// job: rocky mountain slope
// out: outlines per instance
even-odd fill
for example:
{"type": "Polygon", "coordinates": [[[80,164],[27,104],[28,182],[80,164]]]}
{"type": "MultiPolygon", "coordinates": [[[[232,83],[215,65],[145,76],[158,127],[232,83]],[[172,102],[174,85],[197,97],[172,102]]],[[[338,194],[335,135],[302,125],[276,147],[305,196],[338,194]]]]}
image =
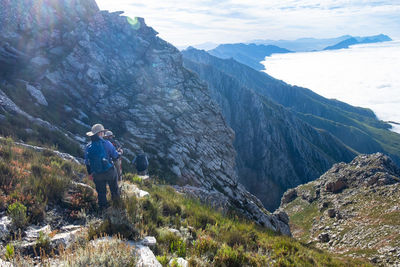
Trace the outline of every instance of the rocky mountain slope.
{"type": "Polygon", "coordinates": [[[237,152],[236,159],[240,182],[245,185],[247,189],[258,197],[269,210],[275,210],[279,205],[281,196],[288,189],[315,179],[337,162],[352,160],[355,154],[342,143],[326,131],[315,129],[297,117],[290,111],[244,85],[235,77],[230,75],[211,63],[207,65],[196,62],[197,57],[204,59],[209,57],[210,61],[214,58],[202,51],[194,50],[183,51],[184,57],[184,63],[186,67],[196,72],[202,80],[206,81],[212,97],[217,101],[228,124],[235,132],[234,146],[237,152]]]}
{"type": "Polygon", "coordinates": [[[269,209],[279,206],[280,196],[289,188],[317,178],[332,166],[333,162],[350,161],[356,153],[387,152],[399,163],[400,135],[386,129],[388,125],[376,119],[374,113],[370,110],[351,106],[339,101],[326,99],[307,89],[289,85],[237,62],[233,59],[225,60],[214,57],[204,51],[193,49],[183,51],[185,66],[198,74],[207,84],[213,97],[220,106],[226,120],[236,133],[234,145],[238,153],[239,179],[250,191],[258,196],[269,209]],[[258,186],[261,182],[265,186],[258,186]]]}
{"type": "MultiPolygon", "coordinates": [[[[123,144],[128,158],[142,148],[151,158],[150,171],[173,184],[197,186],[212,194],[222,193],[230,204],[247,216],[270,228],[289,234],[288,226],[277,217],[267,213],[259,200],[249,193],[238,183],[235,168],[235,152],[232,144],[233,132],[226,124],[218,108],[210,98],[207,88],[198,80],[197,76],[183,68],[181,55],[176,48],[156,36],[157,32],[145,24],[143,19],[121,16],[121,12],[111,13],[99,10],[94,0],[51,0],[43,1],[23,0],[19,1],[1,0],[0,23],[0,59],[2,63],[0,91],[1,115],[0,120],[2,134],[11,134],[28,142],[33,135],[40,141],[57,145],[66,150],[85,142],[84,135],[93,123],[101,122],[113,131],[123,144]]],[[[72,152],[78,154],[79,147],[72,152]]]]}
{"type": "Polygon", "coordinates": [[[398,201],[400,196],[400,168],[388,157],[380,153],[370,155],[360,155],[348,164],[340,163],[335,165],[317,180],[288,191],[282,198],[281,209],[286,211],[290,217],[291,228],[294,236],[306,242],[315,243],[317,247],[336,253],[367,259],[380,265],[400,265],[400,210],[398,201]]]}
{"type": "Polygon", "coordinates": [[[120,182],[121,190],[121,201],[110,202],[111,207],[102,211],[97,210],[96,197],[93,182],[88,179],[85,168],[78,160],[70,155],[42,147],[35,147],[15,142],[10,138],[0,138],[0,267],[23,266],[111,266],[120,267],[131,266],[144,267],[177,266],[176,262],[183,266],[205,267],[212,266],[259,266],[306,265],[311,263],[322,266],[359,266],[365,262],[348,258],[338,257],[298,242],[290,237],[279,235],[256,224],[252,221],[243,218],[233,211],[228,216],[207,205],[178,193],[171,186],[160,184],[155,177],[141,176],[125,173],[124,180],[120,182]]]}

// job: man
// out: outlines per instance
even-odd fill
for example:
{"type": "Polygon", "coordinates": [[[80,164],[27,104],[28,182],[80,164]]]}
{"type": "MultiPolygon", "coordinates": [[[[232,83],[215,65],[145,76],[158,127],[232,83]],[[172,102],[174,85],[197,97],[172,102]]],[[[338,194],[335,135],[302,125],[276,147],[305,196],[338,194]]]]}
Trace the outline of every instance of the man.
{"type": "Polygon", "coordinates": [[[98,203],[101,210],[107,207],[106,191],[107,192],[106,186],[109,185],[113,200],[119,198],[119,193],[117,181],[117,173],[113,164],[119,157],[119,155],[114,146],[108,141],[103,139],[105,130],[102,124],[94,124],[90,132],[87,132],[87,136],[91,137],[91,142],[87,146],[85,152],[85,162],[89,175],[91,175],[96,186],[96,190],[98,194],[98,203]]]}
{"type": "Polygon", "coordinates": [[[136,167],[136,168],[138,175],[142,175],[142,176],[146,175],[146,173],[149,163],[147,155],[141,150],[136,157],[132,160],[132,164],[137,166],[136,167]]]}
{"type": "Polygon", "coordinates": [[[115,162],[114,160],[114,165],[115,165],[118,177],[117,181],[122,181],[122,159],[121,157],[123,153],[122,147],[120,143],[116,140],[114,138],[113,132],[108,130],[108,131],[105,132],[104,139],[110,141],[113,145],[117,151],[120,156],[115,162]]]}

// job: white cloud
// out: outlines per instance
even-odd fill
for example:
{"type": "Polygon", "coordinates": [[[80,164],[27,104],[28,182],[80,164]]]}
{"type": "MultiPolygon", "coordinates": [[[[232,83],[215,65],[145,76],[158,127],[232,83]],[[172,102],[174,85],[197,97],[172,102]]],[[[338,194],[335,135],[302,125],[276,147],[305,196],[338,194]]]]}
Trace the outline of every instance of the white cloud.
{"type": "Polygon", "coordinates": [[[384,33],[396,38],[400,38],[400,3],[388,0],[383,1],[373,0],[368,1],[362,0],[288,0],[284,1],[274,0],[222,0],[218,1],[190,0],[185,1],[171,0],[166,1],[154,0],[141,1],[137,0],[97,0],[101,9],[126,11],[126,15],[144,17],[147,23],[160,33],[160,36],[176,45],[187,45],[211,41],[216,43],[241,42],[253,39],[293,39],[303,37],[334,37],[345,34],[360,35],[366,35],[384,33]]]}
{"type": "MultiPolygon", "coordinates": [[[[400,69],[400,41],[377,44],[361,45],[354,46],[349,49],[317,52],[285,54],[276,54],[266,58],[265,64],[268,74],[291,84],[306,87],[325,97],[338,99],[352,105],[370,108],[377,114],[378,118],[383,120],[400,122],[400,77],[397,70],[400,69]]],[[[397,126],[395,130],[400,133],[400,126],[397,126]]]]}

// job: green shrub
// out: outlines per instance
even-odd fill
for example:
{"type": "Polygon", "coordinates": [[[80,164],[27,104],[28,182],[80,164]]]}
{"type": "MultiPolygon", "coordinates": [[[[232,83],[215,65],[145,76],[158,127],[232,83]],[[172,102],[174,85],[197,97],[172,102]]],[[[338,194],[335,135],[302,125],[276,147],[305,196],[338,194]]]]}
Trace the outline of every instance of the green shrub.
{"type": "Polygon", "coordinates": [[[90,230],[90,238],[97,236],[110,235],[110,236],[114,235],[121,236],[130,240],[134,240],[138,237],[139,233],[135,226],[128,217],[125,210],[113,207],[105,211],[104,218],[102,222],[99,226],[93,226],[90,230]]]}
{"type": "Polygon", "coordinates": [[[240,267],[246,265],[247,261],[246,256],[245,254],[242,246],[238,247],[234,249],[225,244],[224,243],[220,249],[219,249],[215,258],[214,259],[215,266],[221,266],[240,267]]]}
{"type": "Polygon", "coordinates": [[[179,204],[177,204],[171,201],[164,199],[163,203],[162,204],[162,215],[165,216],[173,216],[180,215],[182,211],[182,209],[179,204]]]}
{"type": "Polygon", "coordinates": [[[0,148],[0,158],[8,162],[11,160],[12,156],[11,146],[5,146],[1,145],[0,148]]]}
{"type": "Polygon", "coordinates": [[[186,256],[186,243],[184,240],[180,239],[179,240],[175,240],[171,242],[170,248],[170,252],[173,254],[175,254],[179,257],[185,258],[186,256]]]}
{"type": "Polygon", "coordinates": [[[11,244],[7,244],[6,247],[5,255],[5,259],[8,261],[10,261],[14,258],[15,252],[14,246],[11,244]]]}
{"type": "Polygon", "coordinates": [[[208,225],[214,225],[216,222],[216,220],[213,215],[203,212],[201,213],[196,213],[192,216],[189,219],[189,223],[196,228],[199,228],[204,230],[208,225]]]}
{"type": "Polygon", "coordinates": [[[157,259],[163,267],[166,266],[164,267],[168,266],[169,262],[169,256],[168,258],[166,254],[162,255],[164,256],[156,256],[157,259]]]}
{"type": "Polygon", "coordinates": [[[15,175],[13,171],[8,164],[4,163],[5,162],[0,161],[0,187],[4,189],[5,189],[8,187],[12,187],[14,181],[15,175]]]}
{"type": "Polygon", "coordinates": [[[31,169],[33,176],[31,180],[31,186],[34,193],[41,197],[41,198],[50,202],[57,203],[61,201],[64,195],[70,184],[70,179],[66,177],[61,176],[55,173],[50,173],[42,167],[37,165],[33,165],[31,169]]]}
{"type": "Polygon", "coordinates": [[[47,253],[48,253],[51,247],[50,246],[50,239],[48,235],[47,235],[41,231],[39,232],[39,236],[34,247],[35,247],[35,250],[39,251],[43,251],[47,253]]]}
{"type": "Polygon", "coordinates": [[[157,223],[158,221],[159,212],[157,207],[156,203],[155,203],[149,199],[145,199],[142,203],[141,207],[143,211],[143,222],[144,224],[153,223],[157,223]]]}
{"type": "Polygon", "coordinates": [[[43,220],[45,217],[45,208],[46,204],[41,200],[40,199],[36,199],[36,201],[31,205],[27,208],[30,223],[37,224],[38,224],[43,221],[43,220]]]}
{"type": "Polygon", "coordinates": [[[38,178],[41,178],[46,172],[46,171],[43,167],[39,165],[33,164],[31,167],[31,169],[32,175],[38,178]]]}
{"type": "Polygon", "coordinates": [[[208,258],[209,260],[213,260],[213,259],[217,252],[220,245],[214,240],[209,236],[201,237],[199,237],[195,242],[194,249],[194,253],[199,256],[204,256],[208,258]]]}
{"type": "Polygon", "coordinates": [[[8,207],[7,211],[9,215],[12,220],[13,225],[18,228],[22,228],[27,225],[28,220],[26,212],[27,212],[27,208],[22,204],[18,202],[15,202],[8,207]]]}
{"type": "Polygon", "coordinates": [[[61,169],[64,171],[65,175],[70,176],[74,173],[73,172],[72,163],[68,161],[63,161],[61,165],[61,169]]]}

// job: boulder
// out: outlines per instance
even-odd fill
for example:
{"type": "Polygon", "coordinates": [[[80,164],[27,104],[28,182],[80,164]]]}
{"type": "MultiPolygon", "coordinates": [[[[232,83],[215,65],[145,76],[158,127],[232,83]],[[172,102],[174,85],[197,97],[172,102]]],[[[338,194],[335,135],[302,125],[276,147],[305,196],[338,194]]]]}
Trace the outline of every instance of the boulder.
{"type": "Polygon", "coordinates": [[[137,262],[136,267],[162,267],[162,265],[158,261],[154,254],[149,248],[149,247],[141,245],[136,245],[136,249],[138,261],[137,262]]]}
{"type": "Polygon", "coordinates": [[[297,193],[296,189],[288,189],[290,190],[286,191],[282,197],[281,201],[281,205],[283,205],[291,202],[295,199],[297,198],[297,193]]]}
{"type": "Polygon", "coordinates": [[[12,224],[12,220],[7,216],[2,216],[0,220],[0,240],[2,240],[4,239],[8,236],[10,232],[10,228],[12,224]]]}
{"type": "Polygon", "coordinates": [[[338,180],[329,181],[325,186],[325,190],[328,192],[335,193],[333,194],[341,192],[343,189],[347,188],[348,185],[346,179],[341,177],[342,178],[336,179],[338,180]]]}
{"type": "Polygon", "coordinates": [[[174,258],[169,261],[169,266],[177,266],[172,264],[177,263],[179,267],[187,267],[189,266],[188,261],[180,257],[178,258],[174,258]]]}
{"type": "Polygon", "coordinates": [[[329,242],[330,241],[330,237],[328,233],[321,233],[320,235],[319,233],[318,239],[320,242],[325,243],[329,242]]]}
{"type": "Polygon", "coordinates": [[[157,243],[156,238],[152,236],[147,236],[143,238],[140,242],[142,245],[150,247],[154,247],[157,243]]]}
{"type": "Polygon", "coordinates": [[[330,218],[334,218],[336,215],[336,210],[334,209],[328,209],[327,212],[328,217],[330,218]]]}

